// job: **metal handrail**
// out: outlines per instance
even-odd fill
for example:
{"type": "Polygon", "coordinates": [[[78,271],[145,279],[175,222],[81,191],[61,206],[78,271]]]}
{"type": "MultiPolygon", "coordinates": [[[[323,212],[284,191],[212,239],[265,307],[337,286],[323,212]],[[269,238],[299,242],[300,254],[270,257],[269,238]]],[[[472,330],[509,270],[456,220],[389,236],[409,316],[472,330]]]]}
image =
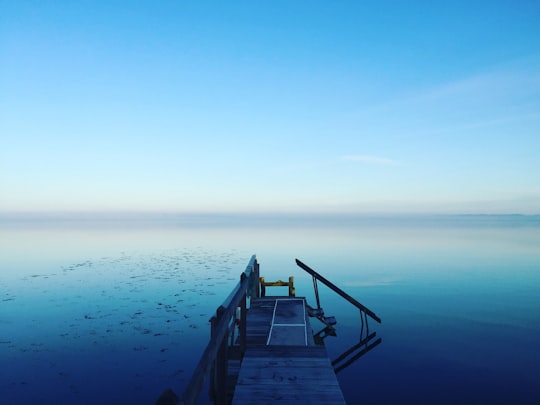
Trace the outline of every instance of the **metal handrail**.
{"type": "Polygon", "coordinates": [[[334,284],[315,271],[305,264],[296,258],[296,264],[315,278],[320,281],[339,295],[345,299],[358,308],[366,314],[379,323],[381,323],[381,319],[372,311],[342,290],[334,284]]]}

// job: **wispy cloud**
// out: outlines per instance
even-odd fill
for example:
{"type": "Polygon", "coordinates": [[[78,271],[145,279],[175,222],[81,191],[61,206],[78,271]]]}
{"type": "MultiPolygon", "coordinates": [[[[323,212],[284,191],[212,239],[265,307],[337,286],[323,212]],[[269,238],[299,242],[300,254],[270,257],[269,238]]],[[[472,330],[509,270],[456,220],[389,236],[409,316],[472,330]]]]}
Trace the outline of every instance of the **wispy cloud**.
{"type": "Polygon", "coordinates": [[[357,112],[364,122],[371,120],[380,126],[383,119],[388,116],[400,117],[399,120],[401,128],[412,122],[415,127],[429,125],[433,128],[438,129],[484,126],[487,122],[490,126],[538,119],[538,96],[540,92],[540,75],[538,71],[540,60],[536,58],[523,62],[519,61],[502,66],[493,66],[483,72],[432,85],[428,87],[411,89],[409,93],[401,93],[389,94],[387,100],[357,112]]]}
{"type": "Polygon", "coordinates": [[[341,160],[348,161],[352,161],[361,163],[365,164],[384,165],[395,165],[399,163],[394,160],[387,158],[375,156],[365,155],[346,155],[341,157],[341,160]]]}

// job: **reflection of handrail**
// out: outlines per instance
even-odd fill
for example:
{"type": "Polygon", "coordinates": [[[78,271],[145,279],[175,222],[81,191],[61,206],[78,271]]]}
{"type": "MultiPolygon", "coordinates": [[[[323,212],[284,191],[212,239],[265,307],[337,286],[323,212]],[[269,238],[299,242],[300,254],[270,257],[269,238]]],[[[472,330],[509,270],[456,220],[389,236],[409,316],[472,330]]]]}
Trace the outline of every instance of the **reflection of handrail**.
{"type": "Polygon", "coordinates": [[[338,287],[325,278],[314,270],[309,267],[302,262],[296,258],[296,264],[307,272],[315,278],[320,281],[335,292],[355,306],[379,323],[381,323],[381,319],[373,312],[338,287]]]}
{"type": "Polygon", "coordinates": [[[337,337],[336,330],[333,326],[326,326],[313,335],[315,345],[324,345],[324,339],[325,339],[329,336],[337,337]]]}
{"type": "Polygon", "coordinates": [[[376,333],[373,333],[363,340],[353,346],[332,362],[333,367],[334,366],[356,350],[365,345],[365,347],[344,363],[334,368],[334,371],[336,374],[350,365],[356,361],[366,353],[371,350],[382,342],[382,338],[379,338],[371,344],[368,344],[371,339],[375,337],[376,333]]]}
{"type": "Polygon", "coordinates": [[[246,334],[246,296],[258,297],[259,266],[255,255],[253,255],[245,271],[241,274],[240,281],[222,305],[217,308],[216,315],[210,320],[212,325],[211,338],[185,390],[181,400],[181,404],[192,404],[196,403],[198,395],[211,368],[214,367],[216,376],[213,389],[219,403],[225,396],[227,357],[226,345],[231,321],[236,315],[237,306],[241,306],[240,341],[241,350],[245,350],[246,334]]]}
{"type": "Polygon", "coordinates": [[[344,352],[334,360],[332,361],[332,365],[335,365],[344,359],[351,354],[356,350],[363,345],[367,343],[376,336],[376,332],[374,332],[344,352]]]}

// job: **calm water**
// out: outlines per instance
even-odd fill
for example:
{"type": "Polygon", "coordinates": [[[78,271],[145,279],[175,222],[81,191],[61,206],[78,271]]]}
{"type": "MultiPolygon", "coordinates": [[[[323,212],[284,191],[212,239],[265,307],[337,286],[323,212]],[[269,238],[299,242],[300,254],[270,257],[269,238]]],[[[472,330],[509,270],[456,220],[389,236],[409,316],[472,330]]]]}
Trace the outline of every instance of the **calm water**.
{"type": "MultiPolygon", "coordinates": [[[[382,343],[337,374],[348,403],[439,402],[540,403],[540,219],[536,217],[330,218],[303,218],[299,220],[288,218],[242,219],[236,218],[119,222],[30,221],[23,224],[3,218],[0,225],[0,388],[2,404],[53,403],[62,404],[125,403],[152,403],[167,386],[181,394],[209,338],[208,319],[237,281],[252,253],[256,253],[261,265],[261,274],[269,280],[294,276],[297,292],[314,304],[312,279],[293,263],[297,257],[331,280],[380,316],[383,324],[369,323],[370,332],[375,331],[382,343]]],[[[324,339],[332,359],[359,341],[360,319],[356,308],[320,285],[321,302],[327,314],[337,316],[337,336],[324,339]]]]}

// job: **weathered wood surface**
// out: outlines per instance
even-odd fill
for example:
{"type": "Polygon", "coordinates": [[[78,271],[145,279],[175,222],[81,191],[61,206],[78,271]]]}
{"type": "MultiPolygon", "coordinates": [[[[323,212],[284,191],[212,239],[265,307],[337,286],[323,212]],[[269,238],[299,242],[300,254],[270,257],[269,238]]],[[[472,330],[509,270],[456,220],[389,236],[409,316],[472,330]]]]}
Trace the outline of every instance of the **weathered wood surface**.
{"type": "Polygon", "coordinates": [[[345,403],[340,387],[324,346],[315,346],[313,339],[313,334],[305,308],[304,298],[266,297],[252,300],[247,320],[247,350],[244,356],[238,377],[232,403],[238,405],[258,403],[263,404],[283,403],[341,404],[345,403]]]}

